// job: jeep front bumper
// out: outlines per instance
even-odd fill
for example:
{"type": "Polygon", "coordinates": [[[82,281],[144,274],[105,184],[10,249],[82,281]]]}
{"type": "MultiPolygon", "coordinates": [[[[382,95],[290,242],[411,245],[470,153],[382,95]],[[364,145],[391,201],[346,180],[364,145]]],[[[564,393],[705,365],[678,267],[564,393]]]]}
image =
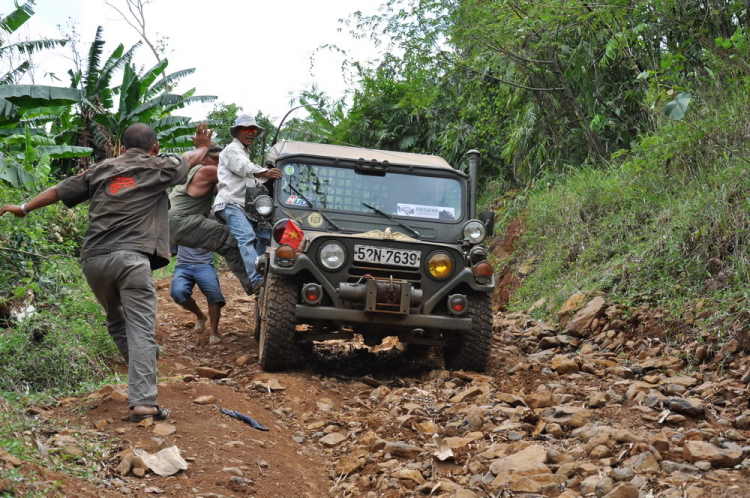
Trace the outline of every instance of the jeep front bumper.
{"type": "Polygon", "coordinates": [[[327,320],[343,325],[373,324],[389,326],[401,329],[412,329],[416,328],[465,331],[471,328],[471,319],[437,315],[426,315],[412,314],[404,315],[372,312],[356,309],[347,309],[325,306],[296,305],[296,318],[319,320],[327,320]]]}

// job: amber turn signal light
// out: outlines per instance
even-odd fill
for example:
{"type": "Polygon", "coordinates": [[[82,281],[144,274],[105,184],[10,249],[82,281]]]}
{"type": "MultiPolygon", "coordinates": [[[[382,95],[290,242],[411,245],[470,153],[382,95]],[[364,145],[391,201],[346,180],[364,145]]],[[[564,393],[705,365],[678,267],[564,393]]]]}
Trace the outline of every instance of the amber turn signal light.
{"type": "Polygon", "coordinates": [[[493,269],[490,263],[482,262],[477,264],[474,268],[474,274],[477,276],[484,276],[489,277],[493,275],[493,269]]]}
{"type": "Polygon", "coordinates": [[[295,252],[293,248],[287,245],[280,245],[276,250],[276,257],[284,259],[291,259],[295,257],[295,252]]]}

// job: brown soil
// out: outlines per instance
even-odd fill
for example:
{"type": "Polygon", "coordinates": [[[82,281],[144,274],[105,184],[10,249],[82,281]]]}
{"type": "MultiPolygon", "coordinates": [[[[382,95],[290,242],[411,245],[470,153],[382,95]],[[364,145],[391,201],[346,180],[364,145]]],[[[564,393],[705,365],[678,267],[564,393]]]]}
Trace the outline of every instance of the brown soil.
{"type": "MultiPolygon", "coordinates": [[[[398,412],[374,411],[368,400],[374,384],[382,383],[393,389],[428,386],[431,372],[443,366],[437,354],[420,361],[410,359],[397,348],[381,347],[374,352],[352,343],[320,346],[314,359],[300,370],[282,373],[263,373],[257,365],[257,345],[252,335],[254,300],[244,296],[235,277],[225,273],[220,279],[227,302],[221,324],[223,343],[208,346],[207,335],[194,332],[194,317],[173,303],[169,295],[169,279],[157,281],[158,305],[157,336],[163,351],[159,360],[159,403],[173,411],[168,422],[177,428],[171,436],[157,436],[151,427],[141,427],[129,421],[126,403],[91,396],[55,409],[55,418],[70,420],[70,426],[82,425],[93,430],[99,420],[111,421],[101,431],[111,438],[110,456],[98,478],[83,483],[69,476],[24,464],[22,472],[41,472],[40,481],[57,481],[56,492],[45,496],[158,496],[147,492],[148,487],[159,487],[165,496],[183,498],[201,496],[307,497],[358,496],[330,490],[340,479],[334,467],[346,450],[326,448],[312,436],[326,427],[380,426],[379,437],[390,440],[407,440],[415,436],[410,426],[399,421],[398,412]],[[143,478],[118,476],[114,470],[118,461],[113,455],[132,446],[152,452],[177,444],[190,464],[188,470],[171,477],[160,477],[150,473],[143,478]],[[213,406],[192,403],[198,396],[215,395],[216,406],[239,411],[266,425],[271,432],[262,432],[218,412],[213,406]],[[229,372],[229,379],[214,381],[200,377],[185,383],[184,375],[194,375],[200,365],[229,372]],[[253,380],[277,379],[286,390],[275,393],[260,392],[253,387],[253,380]],[[250,484],[240,488],[226,468],[239,468],[250,484]],[[322,410],[317,403],[324,401],[333,405],[331,411],[322,410]],[[249,361],[241,366],[237,361],[242,355],[250,355],[249,361]],[[124,484],[127,495],[118,492],[124,484]],[[124,483],[112,484],[117,477],[124,483]]],[[[527,359],[514,338],[504,333],[496,334],[489,374],[495,391],[523,396],[535,391],[543,384],[572,396],[577,404],[584,405],[592,392],[613,388],[621,395],[629,383],[615,383],[598,376],[579,376],[575,382],[564,382],[562,376],[535,368],[522,369],[510,376],[508,370],[527,359]]],[[[639,406],[630,404],[603,407],[596,412],[597,423],[642,433],[660,431],[660,423],[645,420],[639,406]]],[[[750,479],[746,472],[720,471],[704,475],[702,486],[713,496],[742,497],[750,479]]],[[[360,476],[376,479],[382,472],[373,461],[360,470],[360,476]]],[[[528,434],[536,421],[533,415],[523,420],[528,434]]],[[[666,482],[653,482],[654,492],[668,487],[666,482]]],[[[686,432],[697,425],[690,419],[683,426],[686,432]]],[[[196,301],[205,306],[203,298],[196,289],[196,301]]],[[[452,381],[459,386],[466,380],[459,376],[452,381]]],[[[679,461],[681,455],[662,455],[679,461]]],[[[39,491],[31,486],[24,491],[39,491]]],[[[517,444],[528,444],[529,438],[517,444]]],[[[390,493],[378,496],[398,496],[390,493]]]]}
{"type": "MultiPolygon", "coordinates": [[[[418,363],[406,360],[398,349],[372,354],[366,348],[345,346],[319,352],[315,361],[301,370],[272,374],[263,372],[257,364],[258,347],[253,337],[254,298],[246,297],[235,277],[228,273],[219,277],[227,303],[223,310],[220,326],[223,342],[217,345],[208,345],[208,333],[194,332],[195,316],[175,304],[169,296],[170,278],[156,282],[158,298],[157,339],[161,347],[159,362],[159,404],[171,411],[168,422],[178,428],[172,436],[155,436],[153,427],[141,427],[130,421],[126,403],[112,400],[85,400],[56,410],[56,418],[69,418],[71,427],[77,424],[93,429],[98,420],[111,421],[102,431],[115,439],[111,454],[131,447],[153,452],[176,444],[189,464],[188,471],[166,478],[150,473],[140,480],[131,476],[124,480],[131,489],[141,485],[133,496],[154,496],[144,492],[145,487],[159,486],[169,497],[188,497],[212,493],[225,496],[286,497],[327,497],[335,475],[331,452],[317,444],[300,445],[291,438],[305,435],[304,427],[316,421],[339,424],[317,411],[316,402],[323,398],[331,399],[337,412],[366,385],[348,382],[364,375],[385,376],[384,381],[422,376],[441,364],[429,361],[418,363]],[[195,375],[199,365],[227,371],[231,374],[226,383],[200,378],[191,382],[183,382],[184,375],[195,375]],[[271,432],[262,432],[218,412],[215,407],[238,411],[267,426],[271,432]],[[286,389],[281,393],[264,393],[254,389],[251,382],[277,379],[286,389]],[[243,489],[234,489],[230,481],[232,475],[222,470],[231,467],[243,469],[243,478],[251,479],[253,484],[243,489]],[[193,399],[209,395],[216,396],[215,406],[194,404],[193,399]],[[246,365],[238,365],[236,360],[247,353],[251,358],[246,365]],[[119,435],[118,429],[128,431],[119,435]]],[[[119,461],[112,457],[108,478],[119,478],[114,469],[119,461]]],[[[74,486],[77,481],[59,473],[60,482],[74,486]]],[[[205,299],[196,287],[194,298],[205,309],[205,299]]],[[[127,373],[126,365],[119,363],[112,366],[121,373],[127,373]]],[[[111,496],[125,496],[110,487],[111,496]]]]}
{"type": "MultiPolygon", "coordinates": [[[[505,267],[501,269],[497,281],[495,292],[493,296],[493,307],[497,310],[504,310],[508,303],[512,294],[521,284],[515,265],[505,263],[505,267]]],[[[521,218],[516,218],[510,224],[502,237],[495,237],[490,243],[490,249],[493,255],[497,260],[501,260],[510,256],[514,252],[523,232],[523,222],[521,218]]]]}
{"type": "MultiPolygon", "coordinates": [[[[174,304],[169,296],[169,279],[157,282],[159,313],[157,323],[157,337],[162,349],[159,361],[159,404],[172,410],[168,422],[178,428],[173,435],[164,437],[155,435],[152,427],[141,427],[125,419],[129,414],[126,403],[109,400],[90,403],[83,417],[75,417],[75,411],[58,412],[59,417],[73,417],[72,424],[79,423],[91,427],[100,419],[113,421],[102,431],[119,440],[116,446],[139,448],[152,452],[177,444],[189,464],[188,470],[174,477],[160,477],[150,473],[136,484],[160,487],[168,497],[185,497],[213,493],[230,496],[285,497],[293,496],[310,497],[328,496],[330,481],[326,480],[325,456],[303,448],[291,438],[297,434],[286,419],[315,409],[315,403],[322,395],[339,404],[344,393],[329,389],[310,373],[301,372],[267,375],[257,367],[257,345],[252,336],[253,302],[248,302],[235,278],[224,274],[220,280],[227,300],[220,327],[223,344],[208,346],[206,333],[200,335],[193,331],[194,315],[174,304]],[[262,432],[220,413],[211,405],[196,405],[192,400],[207,395],[216,396],[215,406],[244,413],[270,428],[270,432],[262,432]],[[192,383],[179,380],[185,374],[195,374],[198,365],[231,372],[226,386],[203,378],[192,383]],[[268,394],[250,389],[250,381],[269,379],[278,379],[286,389],[283,394],[268,394]],[[231,490],[230,474],[221,469],[232,467],[242,469],[244,478],[251,479],[254,483],[244,489],[231,490]],[[254,356],[246,366],[240,366],[234,361],[244,353],[254,356]],[[128,430],[122,436],[117,429],[128,430]]],[[[195,301],[205,305],[205,299],[196,288],[195,301]]],[[[135,492],[135,496],[149,496],[142,489],[135,492]]],[[[120,371],[125,372],[125,365],[116,365],[120,371]]],[[[128,485],[137,480],[130,475],[128,485]]],[[[61,476],[63,483],[70,479],[61,476]]]]}

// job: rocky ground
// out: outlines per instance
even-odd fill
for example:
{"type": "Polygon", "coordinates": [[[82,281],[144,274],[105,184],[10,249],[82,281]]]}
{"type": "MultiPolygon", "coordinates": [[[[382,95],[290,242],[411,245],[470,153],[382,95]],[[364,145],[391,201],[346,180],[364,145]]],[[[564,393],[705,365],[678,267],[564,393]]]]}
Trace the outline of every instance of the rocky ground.
{"type": "MultiPolygon", "coordinates": [[[[126,393],[121,386],[109,386],[84,398],[63,399],[56,406],[39,408],[33,416],[70,419],[70,425],[86,428],[42,435],[39,443],[52,454],[66,453],[71,460],[84,458],[86,441],[105,441],[108,448],[97,477],[83,483],[59,473],[45,474],[42,483],[58,481],[61,496],[286,497],[522,497],[691,498],[750,496],[750,462],[748,392],[750,360],[735,339],[714,347],[712,341],[670,344],[663,317],[646,303],[634,309],[608,303],[605,296],[574,295],[559,312],[559,323],[536,322],[526,314],[496,314],[494,326],[494,351],[490,370],[485,374],[445,371],[437,354],[415,359],[402,352],[398,344],[387,344],[371,351],[358,344],[325,343],[317,347],[316,359],[302,370],[277,374],[263,373],[256,364],[257,346],[252,337],[253,300],[243,297],[234,277],[224,275],[221,281],[229,302],[222,323],[224,342],[213,346],[192,330],[192,317],[170,301],[167,281],[159,281],[160,403],[173,410],[169,422],[139,425],[126,421],[126,393]],[[155,475],[133,449],[154,453],[176,445],[187,469],[170,476],[155,475]],[[216,408],[236,409],[270,428],[266,433],[220,413],[216,408]]],[[[0,452],[0,463],[23,471],[26,465],[0,452]]]]}

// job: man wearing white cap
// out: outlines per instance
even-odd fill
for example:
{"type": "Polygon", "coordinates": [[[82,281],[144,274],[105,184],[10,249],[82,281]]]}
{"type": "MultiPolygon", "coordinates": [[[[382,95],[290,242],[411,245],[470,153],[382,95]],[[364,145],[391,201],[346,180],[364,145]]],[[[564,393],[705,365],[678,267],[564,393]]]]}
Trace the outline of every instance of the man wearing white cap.
{"type": "Polygon", "coordinates": [[[246,188],[262,185],[269,179],[281,179],[281,171],[262,167],[253,163],[250,159],[248,148],[264,130],[256,122],[255,118],[249,115],[240,115],[229,131],[234,140],[222,150],[219,157],[218,172],[218,193],[214,202],[214,212],[219,219],[225,222],[238,243],[254,293],[258,291],[262,282],[262,276],[255,271],[254,264],[259,254],[263,254],[270,241],[270,231],[259,229],[257,220],[253,219],[244,209],[246,188]]]}

